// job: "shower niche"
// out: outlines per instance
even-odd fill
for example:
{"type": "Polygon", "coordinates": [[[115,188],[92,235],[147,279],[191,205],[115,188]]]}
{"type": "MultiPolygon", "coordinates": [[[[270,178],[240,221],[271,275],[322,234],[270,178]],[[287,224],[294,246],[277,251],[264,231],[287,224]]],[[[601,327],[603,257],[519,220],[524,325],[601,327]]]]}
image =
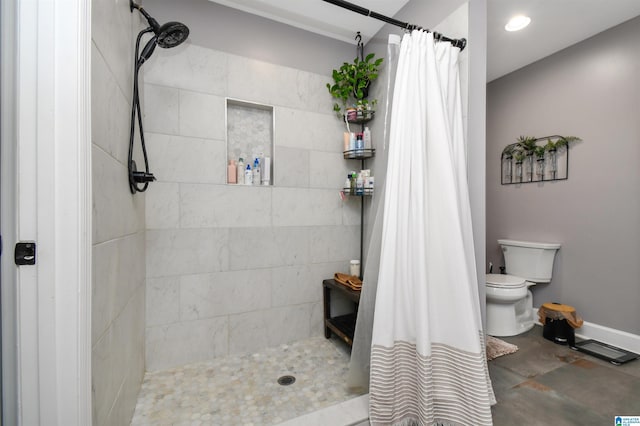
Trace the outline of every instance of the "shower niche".
{"type": "Polygon", "coordinates": [[[274,147],[275,115],[273,106],[231,98],[226,98],[225,112],[227,161],[227,184],[233,184],[259,186],[273,186],[274,168],[274,147]],[[251,173],[252,179],[244,178],[249,170],[251,173]],[[257,158],[259,171],[255,167],[257,158]]]}

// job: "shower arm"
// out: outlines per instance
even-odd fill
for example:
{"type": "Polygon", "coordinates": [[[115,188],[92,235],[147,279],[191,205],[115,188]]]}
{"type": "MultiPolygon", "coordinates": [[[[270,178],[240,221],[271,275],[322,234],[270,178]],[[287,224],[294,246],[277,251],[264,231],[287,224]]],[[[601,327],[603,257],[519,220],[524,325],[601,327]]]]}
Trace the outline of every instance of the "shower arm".
{"type": "Polygon", "coordinates": [[[130,12],[133,12],[134,9],[138,10],[145,18],[154,32],[155,33],[157,33],[160,27],[159,23],[151,16],[149,14],[144,8],[136,3],[132,0],[130,0],[130,12]]]}

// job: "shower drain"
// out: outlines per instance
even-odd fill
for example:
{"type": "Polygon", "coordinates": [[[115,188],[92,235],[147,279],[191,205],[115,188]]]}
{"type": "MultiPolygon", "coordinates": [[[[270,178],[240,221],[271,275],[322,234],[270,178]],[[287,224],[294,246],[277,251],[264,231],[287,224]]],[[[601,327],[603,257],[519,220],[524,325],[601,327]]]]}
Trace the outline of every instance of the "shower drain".
{"type": "Polygon", "coordinates": [[[285,386],[293,384],[295,381],[296,380],[294,376],[288,375],[284,375],[286,376],[282,376],[277,379],[278,384],[285,386]]]}

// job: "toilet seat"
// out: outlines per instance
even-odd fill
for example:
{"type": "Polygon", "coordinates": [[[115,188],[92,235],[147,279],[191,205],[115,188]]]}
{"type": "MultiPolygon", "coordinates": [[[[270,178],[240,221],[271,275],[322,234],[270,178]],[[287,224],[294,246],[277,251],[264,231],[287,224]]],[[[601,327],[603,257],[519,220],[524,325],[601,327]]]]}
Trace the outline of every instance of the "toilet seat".
{"type": "Polygon", "coordinates": [[[526,280],[523,278],[517,276],[505,274],[486,274],[486,285],[487,287],[507,289],[515,289],[519,288],[526,287],[526,280]]]}

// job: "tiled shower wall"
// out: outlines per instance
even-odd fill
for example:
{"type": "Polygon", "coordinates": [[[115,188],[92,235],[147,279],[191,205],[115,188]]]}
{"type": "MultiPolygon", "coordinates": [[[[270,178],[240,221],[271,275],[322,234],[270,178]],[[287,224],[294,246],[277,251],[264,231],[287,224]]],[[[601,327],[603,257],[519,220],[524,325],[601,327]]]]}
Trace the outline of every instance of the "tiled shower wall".
{"type": "Polygon", "coordinates": [[[92,96],[91,104],[92,122],[93,249],[92,254],[93,269],[92,286],[92,389],[93,425],[126,425],[131,420],[144,373],[145,244],[144,235],[144,195],[130,195],[127,178],[128,130],[132,87],[133,45],[139,17],[130,13],[128,1],[93,0],[92,5],[92,96]]]}
{"type": "Polygon", "coordinates": [[[348,260],[359,256],[359,200],[340,200],[338,193],[350,168],[359,168],[360,163],[345,161],[341,154],[343,125],[333,114],[331,99],[325,86],[331,77],[298,70],[187,44],[170,50],[158,49],[145,68],[145,121],[151,169],[159,181],[151,185],[146,197],[146,345],[146,364],[148,371],[229,354],[244,353],[322,333],[322,279],[348,269],[348,260]],[[274,106],[275,125],[272,187],[253,187],[226,185],[225,96],[274,106]]]}

